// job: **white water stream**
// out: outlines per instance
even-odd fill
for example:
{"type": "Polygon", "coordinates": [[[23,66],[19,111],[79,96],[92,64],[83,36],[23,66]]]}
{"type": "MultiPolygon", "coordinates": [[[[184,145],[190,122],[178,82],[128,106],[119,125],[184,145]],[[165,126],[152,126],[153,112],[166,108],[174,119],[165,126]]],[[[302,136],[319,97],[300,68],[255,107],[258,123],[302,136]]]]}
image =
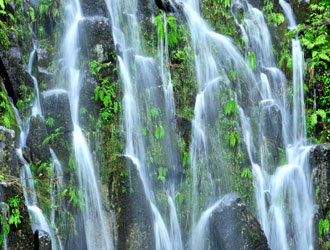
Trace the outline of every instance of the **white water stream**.
{"type": "Polygon", "coordinates": [[[78,64],[79,43],[78,36],[78,25],[84,18],[81,9],[79,0],[73,0],[69,2],[66,10],[68,26],[66,32],[63,44],[62,43],[63,52],[64,70],[68,77],[68,94],[70,103],[71,113],[74,131],[73,132],[73,143],[75,155],[77,173],[79,181],[79,188],[82,198],[82,205],[86,242],[89,250],[96,249],[101,249],[112,250],[114,246],[110,232],[109,222],[103,209],[101,195],[99,191],[99,186],[95,172],[92,156],[85,137],[79,125],[79,102],[81,86],[81,76],[78,64]]]}

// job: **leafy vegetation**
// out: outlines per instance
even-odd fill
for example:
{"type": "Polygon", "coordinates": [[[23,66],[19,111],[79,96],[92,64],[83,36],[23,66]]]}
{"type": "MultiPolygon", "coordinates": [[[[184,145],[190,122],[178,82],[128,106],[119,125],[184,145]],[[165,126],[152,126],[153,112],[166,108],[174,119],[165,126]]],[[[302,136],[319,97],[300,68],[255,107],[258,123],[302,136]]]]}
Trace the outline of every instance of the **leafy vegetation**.
{"type": "Polygon", "coordinates": [[[176,23],[177,21],[176,17],[168,15],[169,16],[164,15],[162,11],[161,11],[159,15],[156,16],[155,20],[155,24],[157,28],[159,41],[160,40],[164,40],[166,35],[167,35],[167,42],[169,46],[169,47],[173,47],[178,44],[178,34],[179,36],[177,25],[176,23]],[[166,17],[166,22],[165,20],[166,17]],[[167,29],[169,30],[164,30],[167,29]]]}
{"type": "Polygon", "coordinates": [[[325,2],[321,2],[317,4],[311,4],[309,7],[310,15],[304,24],[299,26],[300,35],[299,37],[307,53],[305,54],[308,73],[308,78],[307,94],[308,98],[306,103],[307,111],[307,124],[309,136],[316,138],[317,141],[322,142],[330,142],[330,58],[330,6],[325,2]]]}
{"type": "Polygon", "coordinates": [[[0,225],[3,230],[3,234],[0,234],[0,246],[2,245],[4,238],[3,240],[3,235],[4,233],[6,237],[10,233],[11,225],[15,226],[16,229],[22,221],[21,222],[22,217],[21,215],[19,205],[20,207],[21,202],[20,198],[14,197],[7,199],[7,203],[2,203],[1,206],[0,223],[0,225]],[[3,216],[6,215],[6,217],[3,216]],[[7,211],[2,211],[5,210],[7,211]]]}
{"type": "Polygon", "coordinates": [[[11,106],[5,89],[2,84],[1,77],[0,80],[0,125],[2,125],[7,128],[12,129],[16,129],[16,125],[17,126],[15,114],[11,106]]]}

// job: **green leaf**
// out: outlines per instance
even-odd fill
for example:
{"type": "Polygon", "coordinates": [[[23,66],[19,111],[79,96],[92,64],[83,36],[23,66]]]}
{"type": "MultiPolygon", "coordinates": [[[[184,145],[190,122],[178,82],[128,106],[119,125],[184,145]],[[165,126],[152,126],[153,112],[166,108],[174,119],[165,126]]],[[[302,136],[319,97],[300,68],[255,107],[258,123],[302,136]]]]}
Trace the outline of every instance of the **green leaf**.
{"type": "Polygon", "coordinates": [[[158,126],[156,126],[155,131],[155,138],[158,140],[160,137],[160,131],[158,126]]]}
{"type": "Polygon", "coordinates": [[[325,219],[321,219],[319,222],[319,236],[326,235],[329,231],[329,227],[330,225],[329,220],[325,219]]]}
{"type": "Polygon", "coordinates": [[[235,133],[230,133],[230,145],[231,147],[235,147],[236,143],[235,133]]]}
{"type": "Polygon", "coordinates": [[[0,0],[0,8],[4,10],[5,8],[4,0],[0,0]]]}
{"type": "Polygon", "coordinates": [[[311,120],[310,119],[311,123],[310,121],[312,127],[314,127],[317,123],[317,114],[315,113],[313,113],[310,118],[311,120]]]}

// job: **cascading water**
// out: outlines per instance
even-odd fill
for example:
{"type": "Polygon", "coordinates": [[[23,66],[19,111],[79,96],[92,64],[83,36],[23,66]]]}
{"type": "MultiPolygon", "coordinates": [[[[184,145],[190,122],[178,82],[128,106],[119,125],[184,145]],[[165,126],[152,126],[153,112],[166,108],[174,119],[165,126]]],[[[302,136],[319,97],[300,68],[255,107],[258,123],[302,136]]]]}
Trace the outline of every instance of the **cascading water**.
{"type": "MultiPolygon", "coordinates": [[[[286,94],[286,80],[283,73],[276,68],[270,35],[261,12],[245,1],[233,1],[232,6],[232,12],[235,18],[238,10],[242,8],[244,15],[244,21],[236,19],[236,23],[241,29],[246,45],[246,56],[253,51],[256,59],[256,68],[253,73],[246,61],[240,54],[233,43],[223,36],[212,32],[198,14],[199,10],[196,1],[188,1],[183,3],[183,8],[192,36],[192,43],[194,47],[197,78],[199,86],[199,93],[196,98],[195,113],[193,124],[191,150],[192,186],[192,214],[193,229],[198,227],[201,235],[203,229],[195,225],[195,220],[200,213],[197,209],[208,204],[200,204],[197,189],[198,182],[197,173],[201,173],[200,166],[208,170],[208,142],[207,117],[215,113],[211,110],[218,107],[212,103],[212,98],[205,98],[208,89],[223,84],[233,87],[226,73],[233,69],[238,73],[238,77],[244,79],[248,87],[244,89],[237,85],[235,90],[237,103],[242,104],[242,96],[248,94],[250,100],[257,100],[256,104],[250,104],[243,108],[239,107],[239,111],[244,139],[252,165],[257,205],[260,221],[272,249],[313,249],[312,228],[312,221],[314,209],[312,187],[307,161],[307,157],[310,147],[305,146],[305,135],[306,131],[305,122],[302,84],[303,80],[303,56],[298,38],[292,40],[293,52],[293,88],[294,92],[292,113],[288,108],[288,98],[286,94]],[[285,149],[287,165],[281,167],[273,166],[267,156],[270,149],[267,143],[269,139],[269,131],[278,135],[278,143],[285,149]],[[280,117],[279,124],[269,124],[269,120],[272,116],[272,112],[280,117]],[[214,47],[219,47],[218,51],[214,52],[214,47]],[[257,126],[257,130],[253,130],[251,126],[257,126]],[[277,168],[272,175],[273,168],[277,168]]],[[[208,194],[212,197],[209,201],[214,201],[212,182],[212,177],[209,170],[207,174],[210,187],[208,194]]],[[[281,5],[284,9],[289,20],[295,20],[291,13],[282,1],[281,5]]],[[[192,245],[203,241],[193,236],[192,245]]],[[[295,23],[290,23],[290,27],[296,27],[295,23]]]]}
{"type": "Polygon", "coordinates": [[[102,249],[113,250],[113,244],[108,221],[102,207],[102,201],[98,185],[91,153],[88,147],[87,142],[79,125],[79,101],[81,85],[80,76],[80,71],[78,67],[78,54],[79,50],[78,31],[78,25],[83,19],[79,0],[72,0],[67,7],[67,18],[69,25],[67,29],[63,45],[63,60],[65,65],[64,70],[68,77],[69,88],[68,93],[70,104],[72,120],[74,129],[73,134],[73,143],[75,155],[77,173],[79,181],[79,186],[82,197],[85,234],[88,249],[102,249]]]}
{"type": "Polygon", "coordinates": [[[30,55],[29,60],[28,68],[27,70],[31,77],[33,81],[36,94],[36,97],[35,102],[32,109],[32,116],[36,116],[38,115],[42,116],[40,101],[39,92],[39,87],[38,82],[36,78],[32,73],[34,60],[35,58],[37,47],[37,42],[35,41],[33,41],[33,47],[34,47],[30,55]]]}
{"type": "MultiPolygon", "coordinates": [[[[32,224],[33,231],[40,230],[48,233],[51,239],[52,243],[52,249],[63,249],[61,241],[57,234],[57,230],[55,224],[50,225],[47,219],[39,207],[38,202],[37,193],[35,189],[32,171],[31,172],[30,166],[23,156],[23,150],[26,146],[27,137],[29,133],[31,117],[36,116],[43,117],[40,102],[39,87],[38,82],[36,78],[33,74],[33,66],[36,52],[37,48],[37,42],[33,40],[33,46],[34,46],[29,58],[29,62],[27,70],[31,77],[33,81],[36,95],[36,98],[32,108],[31,116],[26,119],[26,122],[23,122],[18,111],[11,101],[12,108],[14,109],[15,114],[21,133],[20,132],[19,148],[17,148],[17,155],[19,159],[23,165],[20,172],[21,181],[23,185],[23,191],[26,203],[29,213],[32,218],[33,223],[32,224]]],[[[50,199],[54,200],[53,195],[50,199]]],[[[55,152],[54,155],[56,157],[55,152]]]]}
{"type": "MultiPolygon", "coordinates": [[[[152,185],[149,180],[148,175],[146,155],[146,143],[141,132],[139,131],[143,131],[140,106],[143,106],[143,98],[141,99],[142,93],[146,93],[146,98],[149,102],[147,105],[145,112],[149,109],[153,109],[154,113],[153,119],[160,124],[159,128],[166,131],[166,135],[164,139],[165,154],[171,167],[169,171],[176,172],[178,167],[178,162],[173,143],[175,140],[175,135],[173,131],[175,106],[174,108],[173,90],[170,75],[167,66],[168,59],[163,55],[167,53],[167,44],[159,39],[160,79],[158,77],[158,71],[156,62],[153,58],[144,56],[139,33],[139,27],[137,15],[137,0],[130,3],[119,0],[114,0],[110,1],[106,1],[112,20],[112,28],[114,40],[117,47],[117,51],[122,51],[117,55],[124,91],[124,96],[123,101],[126,135],[126,142],[125,155],[132,160],[139,172],[144,188],[146,196],[150,203],[154,221],[154,231],[156,243],[156,249],[161,250],[182,249],[182,243],[180,229],[175,207],[173,201],[175,194],[175,177],[169,183],[167,187],[163,187],[168,195],[168,201],[170,205],[170,234],[159,211],[154,203],[152,185]],[[162,83],[163,89],[163,94],[159,88],[162,83]],[[124,14],[124,23],[120,20],[124,14]],[[132,65],[136,68],[136,73],[132,69],[132,65]],[[164,112],[164,119],[160,118],[164,112]]],[[[166,30],[166,21],[164,21],[165,28],[166,30]]]]}
{"type": "Polygon", "coordinates": [[[51,156],[53,160],[53,162],[51,168],[52,173],[51,180],[51,191],[50,191],[52,199],[51,219],[51,222],[54,227],[55,225],[55,208],[56,206],[60,207],[62,205],[60,204],[56,204],[56,200],[55,197],[59,197],[60,196],[64,186],[63,179],[63,172],[62,167],[55,153],[51,147],[50,149],[51,156]]]}
{"type": "MultiPolygon", "coordinates": [[[[202,238],[206,235],[201,231],[207,229],[200,227],[201,223],[206,217],[201,218],[197,224],[197,218],[201,215],[201,211],[207,208],[210,204],[214,203],[219,195],[223,195],[224,191],[219,189],[216,185],[214,180],[221,176],[214,176],[209,165],[209,155],[211,135],[209,125],[217,114],[222,105],[223,105],[213,93],[217,93],[219,86],[230,87],[230,82],[226,72],[231,70],[235,70],[251,85],[256,82],[253,73],[247,65],[244,58],[240,54],[238,50],[228,38],[212,31],[198,13],[200,12],[194,0],[183,4],[183,10],[189,26],[192,37],[192,43],[195,54],[195,60],[197,79],[199,90],[196,98],[195,109],[194,111],[195,115],[192,124],[192,138],[190,151],[191,159],[192,184],[191,197],[192,231],[196,232],[196,227],[198,227],[198,233],[194,233],[191,238],[191,248],[195,247],[198,241],[203,250],[202,238]]],[[[226,163],[221,163],[218,167],[222,176],[226,176],[226,163]]],[[[206,220],[201,224],[206,225],[206,220]]]]}
{"type": "Polygon", "coordinates": [[[16,115],[16,119],[20,128],[20,142],[19,147],[16,151],[19,159],[23,165],[20,172],[21,181],[23,185],[23,191],[25,199],[29,214],[32,218],[32,224],[33,232],[40,230],[48,233],[51,239],[52,243],[52,249],[63,249],[60,239],[55,234],[53,229],[50,225],[47,219],[39,207],[38,204],[37,194],[35,189],[33,177],[30,167],[28,163],[25,159],[23,155],[23,150],[26,146],[26,142],[29,131],[29,125],[31,116],[29,117],[25,124],[21,119],[19,113],[15,106],[11,103],[16,115]]]}

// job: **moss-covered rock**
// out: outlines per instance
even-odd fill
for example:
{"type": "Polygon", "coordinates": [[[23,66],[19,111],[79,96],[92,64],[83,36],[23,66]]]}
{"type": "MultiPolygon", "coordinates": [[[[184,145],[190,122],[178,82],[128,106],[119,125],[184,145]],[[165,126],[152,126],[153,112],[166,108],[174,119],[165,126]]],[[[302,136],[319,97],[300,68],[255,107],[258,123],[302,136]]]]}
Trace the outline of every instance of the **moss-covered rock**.
{"type": "Polygon", "coordinates": [[[266,237],[258,221],[246,207],[244,203],[235,195],[230,194],[225,196],[213,213],[211,219],[211,225],[210,229],[213,235],[214,247],[211,249],[232,250],[232,249],[239,250],[265,250],[270,249],[268,245],[266,237]]]}
{"type": "MultiPolygon", "coordinates": [[[[29,215],[27,206],[26,206],[22,187],[19,183],[20,179],[12,177],[10,181],[0,181],[0,190],[2,201],[8,204],[10,199],[17,199],[19,202],[18,208],[20,216],[20,220],[21,222],[17,224],[17,228],[14,224],[10,225],[10,230],[8,235],[7,244],[8,250],[21,250],[34,249],[34,242],[32,228],[29,215]]],[[[14,209],[11,206],[10,209],[14,209]]]]}
{"type": "Polygon", "coordinates": [[[47,143],[44,143],[44,141],[48,136],[47,132],[46,125],[43,119],[39,116],[39,115],[35,117],[31,117],[29,134],[27,138],[27,145],[29,148],[31,160],[34,162],[42,161],[43,162],[47,162],[50,157],[50,155],[49,148],[47,143]]]}
{"type": "Polygon", "coordinates": [[[96,60],[101,63],[106,62],[110,60],[110,54],[108,53],[115,51],[114,46],[112,35],[111,27],[109,23],[109,19],[104,17],[92,17],[81,20],[79,24],[79,29],[81,48],[82,56],[91,60],[96,60]]]}
{"type": "Polygon", "coordinates": [[[319,206],[319,210],[321,214],[321,216],[325,217],[327,213],[330,209],[330,144],[322,144],[316,146],[311,150],[309,159],[311,168],[314,168],[313,179],[314,187],[316,191],[316,200],[319,206]]]}
{"type": "Polygon", "coordinates": [[[18,176],[19,176],[19,171],[18,160],[16,155],[15,138],[15,132],[12,130],[7,129],[1,126],[0,127],[0,168],[1,174],[7,175],[18,176]]]}
{"type": "Polygon", "coordinates": [[[117,250],[141,250],[139,249],[153,250],[155,245],[153,226],[153,221],[150,203],[146,198],[143,186],[138,172],[135,166],[131,160],[125,157],[120,157],[120,162],[112,176],[113,176],[110,186],[110,197],[115,216],[118,247],[117,245],[117,250]]]}
{"type": "Polygon", "coordinates": [[[55,92],[54,93],[50,92],[46,92],[44,95],[43,108],[43,113],[47,122],[46,121],[48,135],[49,134],[55,133],[56,128],[63,128],[61,131],[65,133],[68,133],[73,131],[72,119],[71,118],[70,105],[68,96],[66,92],[55,92]]]}

